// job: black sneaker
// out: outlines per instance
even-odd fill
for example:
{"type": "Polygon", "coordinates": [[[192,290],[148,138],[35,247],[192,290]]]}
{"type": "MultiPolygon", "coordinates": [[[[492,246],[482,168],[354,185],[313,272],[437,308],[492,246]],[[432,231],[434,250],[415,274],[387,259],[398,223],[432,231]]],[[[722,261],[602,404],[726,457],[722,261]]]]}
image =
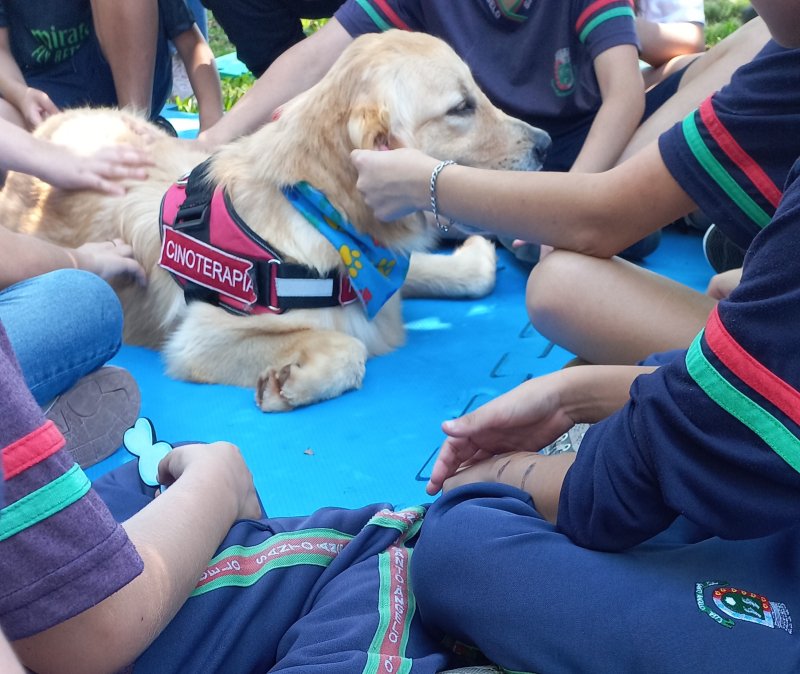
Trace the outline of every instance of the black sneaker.
{"type": "Polygon", "coordinates": [[[742,266],[746,251],[733,242],[716,225],[712,225],[707,229],[703,239],[703,248],[706,259],[714,270],[719,273],[738,268],[742,266]]]}
{"type": "Polygon", "coordinates": [[[704,233],[713,225],[711,219],[702,211],[698,209],[693,212],[686,215],[682,220],[685,226],[689,229],[704,233]]]}

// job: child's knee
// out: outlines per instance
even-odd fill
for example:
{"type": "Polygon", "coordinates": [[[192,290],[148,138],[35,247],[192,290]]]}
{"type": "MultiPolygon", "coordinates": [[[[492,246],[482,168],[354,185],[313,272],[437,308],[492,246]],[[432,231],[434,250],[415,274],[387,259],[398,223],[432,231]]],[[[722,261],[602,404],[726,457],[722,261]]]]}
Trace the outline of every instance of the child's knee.
{"type": "Polygon", "coordinates": [[[81,270],[66,269],[53,272],[57,279],[52,287],[54,293],[63,293],[61,300],[65,306],[72,306],[76,312],[81,312],[87,316],[101,316],[106,323],[121,326],[122,322],[122,309],[119,299],[111,286],[104,280],[95,274],[81,270]]]}
{"type": "Polygon", "coordinates": [[[497,531],[497,519],[512,515],[532,516],[539,519],[529,495],[509,485],[489,483],[476,483],[463,486],[446,493],[430,506],[414,552],[412,569],[415,581],[435,592],[441,591],[441,584],[453,575],[453,569],[462,567],[471,560],[477,563],[491,546],[497,531]]]}
{"type": "Polygon", "coordinates": [[[572,290],[581,274],[581,261],[585,256],[567,251],[555,250],[543,258],[533,269],[528,280],[526,290],[526,306],[529,318],[534,326],[539,322],[550,319],[556,314],[569,307],[572,290]]]}

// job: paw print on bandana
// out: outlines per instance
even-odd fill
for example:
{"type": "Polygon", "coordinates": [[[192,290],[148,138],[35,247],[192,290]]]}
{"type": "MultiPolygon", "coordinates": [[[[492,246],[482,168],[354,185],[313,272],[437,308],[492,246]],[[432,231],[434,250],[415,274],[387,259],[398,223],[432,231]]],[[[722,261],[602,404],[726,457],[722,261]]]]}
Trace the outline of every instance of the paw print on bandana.
{"type": "Polygon", "coordinates": [[[322,216],[326,224],[332,229],[336,231],[343,231],[343,230],[338,224],[328,217],[323,215],[324,216],[322,216]]]}
{"type": "Polygon", "coordinates": [[[387,260],[386,258],[382,258],[378,263],[376,267],[379,272],[384,276],[388,278],[391,274],[396,264],[396,260],[387,260]]]}
{"type": "Polygon", "coordinates": [[[361,251],[357,249],[352,249],[346,245],[342,245],[339,250],[340,255],[348,269],[348,272],[351,278],[356,278],[363,265],[360,259],[361,255],[361,251]]]}
{"type": "Polygon", "coordinates": [[[154,427],[151,421],[145,417],[140,417],[134,425],[125,432],[123,438],[123,443],[126,450],[138,458],[138,468],[140,477],[144,483],[152,487],[159,486],[158,477],[158,466],[160,462],[173,447],[168,443],[163,441],[157,441],[154,427]]]}

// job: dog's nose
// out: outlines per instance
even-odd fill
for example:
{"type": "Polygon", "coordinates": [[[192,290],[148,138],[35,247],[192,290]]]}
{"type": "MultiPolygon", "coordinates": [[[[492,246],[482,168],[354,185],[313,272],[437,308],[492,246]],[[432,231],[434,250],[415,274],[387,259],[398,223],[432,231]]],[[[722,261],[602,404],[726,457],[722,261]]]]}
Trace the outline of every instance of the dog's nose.
{"type": "Polygon", "coordinates": [[[540,168],[544,163],[551,144],[551,139],[548,133],[542,130],[533,128],[532,132],[533,140],[531,151],[533,160],[540,168]]]}

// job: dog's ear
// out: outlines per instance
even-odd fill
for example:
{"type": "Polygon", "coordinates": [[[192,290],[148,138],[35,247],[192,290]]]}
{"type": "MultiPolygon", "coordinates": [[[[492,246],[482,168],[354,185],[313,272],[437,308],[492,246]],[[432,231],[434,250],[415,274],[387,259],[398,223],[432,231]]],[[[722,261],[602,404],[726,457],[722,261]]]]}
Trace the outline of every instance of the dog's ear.
{"type": "Polygon", "coordinates": [[[348,131],[353,146],[358,149],[378,149],[389,145],[390,137],[390,120],[389,111],[385,106],[367,105],[362,105],[354,108],[351,113],[348,123],[348,131]]]}

